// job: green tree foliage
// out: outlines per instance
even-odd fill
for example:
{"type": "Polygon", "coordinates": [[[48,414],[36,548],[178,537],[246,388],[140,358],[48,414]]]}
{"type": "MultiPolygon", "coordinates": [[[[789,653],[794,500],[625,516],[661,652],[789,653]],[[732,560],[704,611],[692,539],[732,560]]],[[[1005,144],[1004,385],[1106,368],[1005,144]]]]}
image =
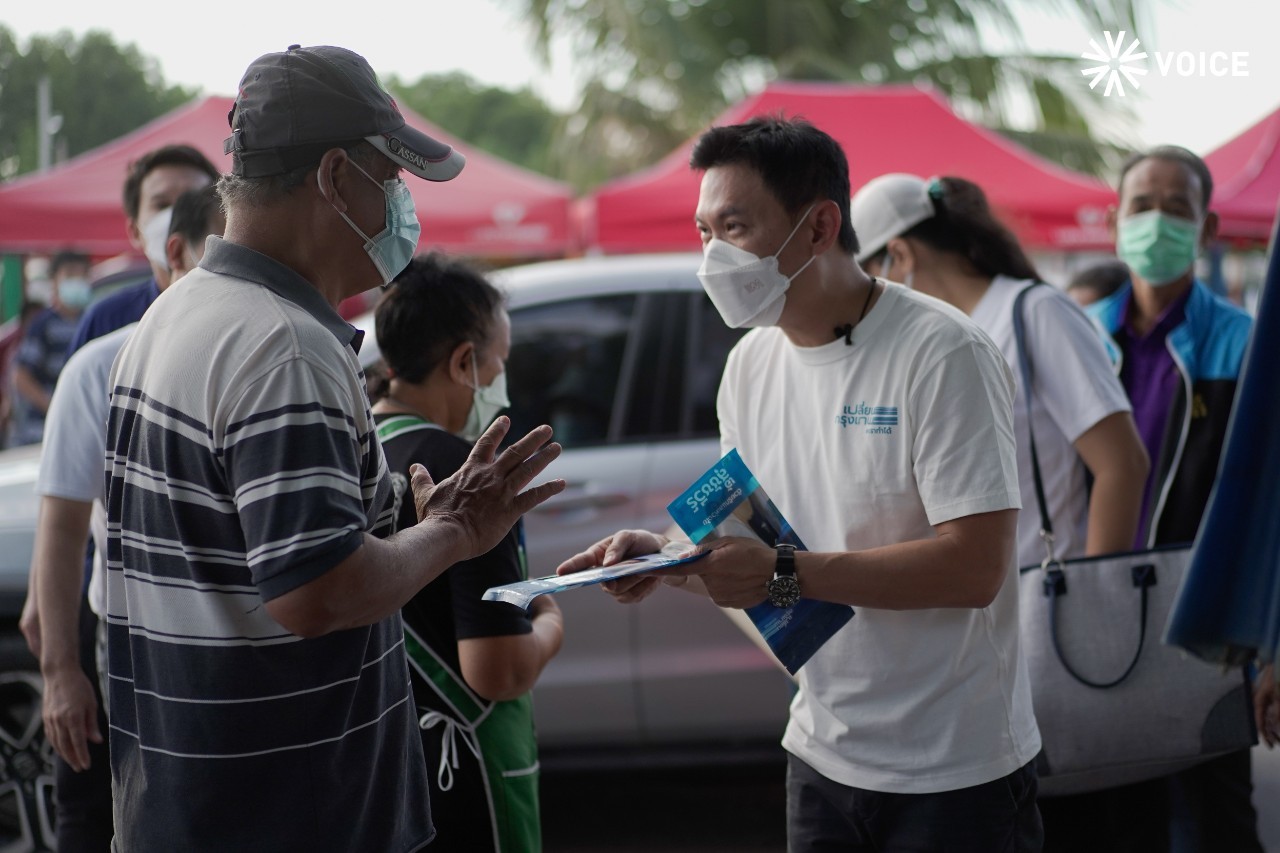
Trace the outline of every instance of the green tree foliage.
{"type": "MultiPolygon", "coordinates": [[[[1080,84],[1078,57],[1032,55],[1015,47],[1023,43],[1012,0],[506,0],[527,21],[546,60],[551,40],[567,35],[573,41],[576,68],[586,82],[580,109],[557,146],[561,166],[579,186],[602,176],[582,170],[622,173],[652,162],[668,150],[672,139],[684,139],[701,129],[725,107],[774,79],[924,83],[942,91],[961,115],[1010,134],[1067,166],[1098,171],[1107,166],[1111,142],[1123,141],[1123,104],[1108,104],[1114,120],[1106,124],[1098,97],[1080,84]],[[993,39],[1016,46],[995,56],[988,46],[993,39]]],[[[1093,31],[1133,27],[1136,0],[1047,0],[1041,5],[1084,22],[1093,31]]]]}
{"type": "Polygon", "coordinates": [[[462,140],[506,160],[539,172],[550,173],[550,148],[562,118],[528,88],[514,92],[480,83],[464,73],[425,75],[412,84],[392,76],[387,85],[398,101],[462,140]]]}
{"type": "Polygon", "coordinates": [[[118,46],[107,32],[91,31],[79,39],[68,31],[31,37],[24,47],[4,25],[0,25],[0,164],[7,164],[6,173],[20,174],[37,169],[37,90],[41,76],[50,78],[52,113],[62,116],[62,125],[55,138],[55,152],[70,158],[127,133],[195,96],[195,91],[165,85],[154,60],[144,56],[134,45],[118,46]]]}

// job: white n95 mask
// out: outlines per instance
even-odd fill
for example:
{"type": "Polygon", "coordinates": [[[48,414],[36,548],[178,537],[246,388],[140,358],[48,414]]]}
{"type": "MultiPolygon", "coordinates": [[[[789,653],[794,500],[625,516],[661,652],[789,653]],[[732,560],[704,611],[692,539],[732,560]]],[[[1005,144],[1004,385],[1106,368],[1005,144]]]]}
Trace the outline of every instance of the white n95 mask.
{"type": "Polygon", "coordinates": [[[142,226],[141,231],[143,238],[145,255],[153,264],[164,270],[169,270],[166,247],[173,213],[172,207],[167,207],[157,212],[142,226]]]}
{"type": "Polygon", "coordinates": [[[704,248],[704,260],[697,274],[702,285],[726,324],[734,328],[771,326],[777,323],[785,304],[785,293],[793,280],[813,261],[813,256],[789,277],[779,273],[777,257],[785,248],[815,206],[811,205],[802,216],[774,255],[764,258],[717,238],[712,238],[704,248]]]}

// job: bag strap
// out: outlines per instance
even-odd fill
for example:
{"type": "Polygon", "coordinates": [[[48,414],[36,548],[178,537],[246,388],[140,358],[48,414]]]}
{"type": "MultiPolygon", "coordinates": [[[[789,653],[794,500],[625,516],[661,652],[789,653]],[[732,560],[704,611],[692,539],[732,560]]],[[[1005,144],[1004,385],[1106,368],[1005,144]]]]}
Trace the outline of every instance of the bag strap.
{"type": "Polygon", "coordinates": [[[1041,524],[1040,534],[1046,546],[1046,559],[1043,567],[1057,561],[1053,546],[1054,540],[1052,522],[1049,516],[1034,434],[1032,414],[1033,370],[1027,345],[1023,304],[1027,295],[1032,289],[1046,283],[1036,280],[1021,290],[1015,299],[1012,314],[1012,321],[1024,396],[1032,471],[1041,524]]]}
{"type": "Polygon", "coordinates": [[[1144,649],[1149,607],[1149,589],[1157,583],[1157,570],[1153,563],[1131,566],[1131,577],[1134,586],[1140,589],[1140,611],[1138,644],[1132,658],[1120,676],[1108,682],[1096,682],[1081,676],[1068,661],[1061,646],[1057,621],[1057,602],[1059,597],[1066,594],[1065,578],[1059,569],[1051,571],[1043,582],[1045,595],[1049,598],[1049,614],[1050,632],[1055,654],[1065,671],[1080,684],[1094,689],[1109,689],[1125,681],[1136,666],[1144,649]]]}

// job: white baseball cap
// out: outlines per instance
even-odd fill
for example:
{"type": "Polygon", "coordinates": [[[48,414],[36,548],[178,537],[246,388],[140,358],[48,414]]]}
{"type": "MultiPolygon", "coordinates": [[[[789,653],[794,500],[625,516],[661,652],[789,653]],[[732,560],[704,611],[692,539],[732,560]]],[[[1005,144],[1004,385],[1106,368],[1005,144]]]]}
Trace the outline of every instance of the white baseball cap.
{"type": "Polygon", "coordinates": [[[914,226],[934,216],[936,211],[929,193],[929,182],[917,176],[904,173],[889,173],[875,178],[864,185],[852,198],[850,218],[860,246],[856,259],[860,264],[883,250],[890,240],[901,235],[914,226]]]}

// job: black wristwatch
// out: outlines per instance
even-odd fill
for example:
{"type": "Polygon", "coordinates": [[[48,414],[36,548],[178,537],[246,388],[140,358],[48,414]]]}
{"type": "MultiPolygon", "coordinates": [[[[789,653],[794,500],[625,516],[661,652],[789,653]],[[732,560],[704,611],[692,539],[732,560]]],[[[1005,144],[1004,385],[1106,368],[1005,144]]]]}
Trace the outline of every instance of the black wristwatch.
{"type": "Polygon", "coordinates": [[[766,586],[770,602],[775,606],[782,608],[790,608],[798,602],[801,596],[801,591],[796,573],[795,560],[795,547],[788,544],[778,544],[775,549],[776,553],[775,573],[772,579],[768,581],[766,586]]]}

